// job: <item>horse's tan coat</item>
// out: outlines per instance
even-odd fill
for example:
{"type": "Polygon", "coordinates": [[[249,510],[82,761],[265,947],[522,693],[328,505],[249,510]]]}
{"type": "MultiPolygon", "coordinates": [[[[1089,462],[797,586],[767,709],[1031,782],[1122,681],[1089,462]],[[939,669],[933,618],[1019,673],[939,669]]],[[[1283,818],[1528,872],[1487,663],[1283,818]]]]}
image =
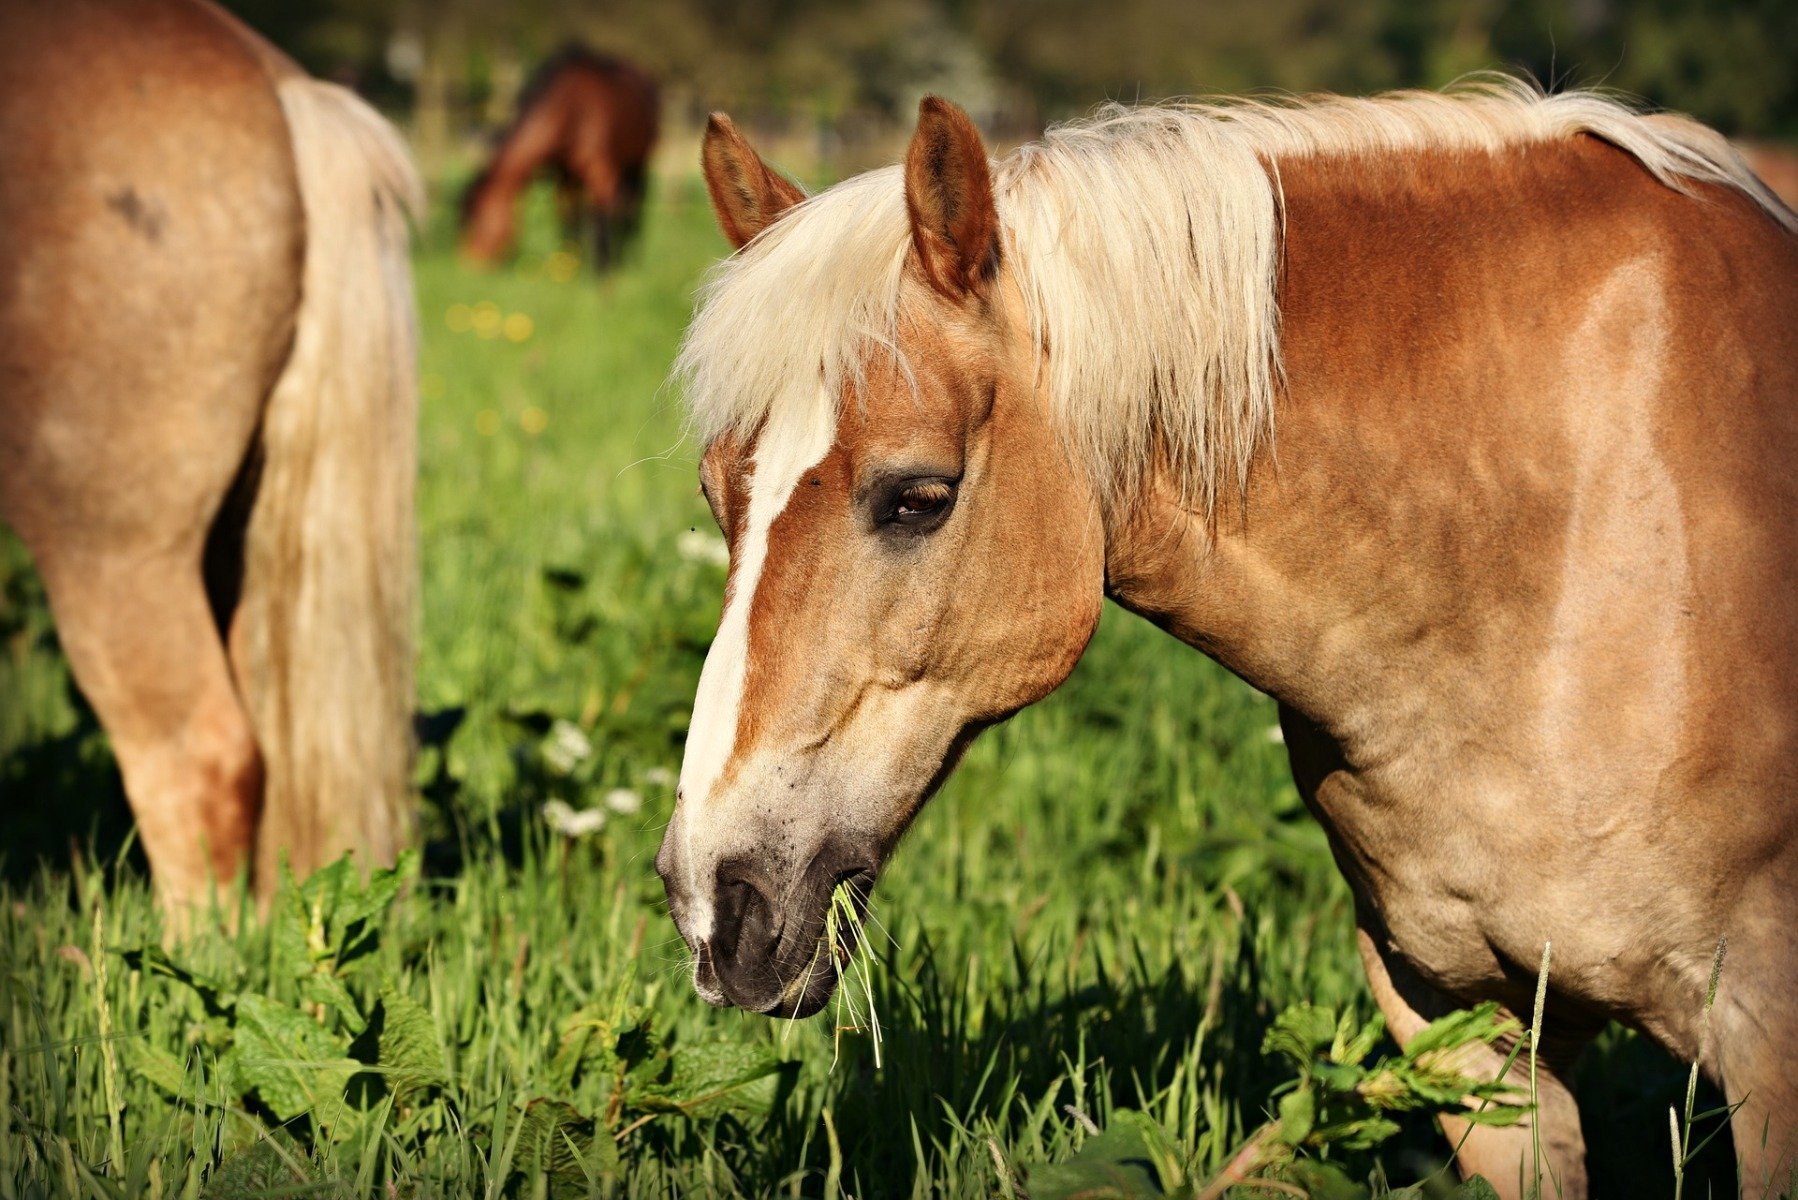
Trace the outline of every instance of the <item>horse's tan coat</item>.
{"type": "Polygon", "coordinates": [[[17,530],[40,571],[74,676],[110,737],[159,893],[175,920],[247,869],[261,834],[257,881],[270,893],[282,854],[302,873],[354,846],[377,860],[397,855],[408,834],[411,692],[413,407],[410,291],[400,204],[416,185],[392,131],[345,91],[313,81],[243,26],[204,0],[74,0],[0,7],[0,518],[17,530]]]}
{"type": "MultiPolygon", "coordinates": [[[[880,862],[973,732],[1054,688],[1084,649],[1102,594],[1147,617],[1279,699],[1295,776],[1353,888],[1372,990],[1401,1039],[1442,1009],[1491,997],[1526,1013],[1544,942],[1554,942],[1542,1079],[1542,1142],[1564,1195],[1585,1194],[1582,1143],[1563,1068],[1604,1019],[1622,1019],[1704,1066],[1739,1103],[1735,1140],[1749,1192],[1795,1165],[1798,1033],[1798,539],[1792,463],[1798,438],[1798,240],[1767,209],[1718,186],[1674,192],[1617,149],[1589,136],[1458,152],[1420,148],[1282,160],[1278,441],[1208,513],[1165,461],[1117,505],[1062,447],[1010,263],[983,282],[984,243],[941,236],[987,162],[966,119],[927,107],[914,148],[931,147],[935,173],[906,174],[914,221],[936,226],[915,242],[898,342],[913,373],[876,369],[843,399],[830,452],[772,522],[754,593],[742,689],[725,761],[705,797],[684,793],[660,861],[678,923],[699,895],[752,899],[755,955],[701,952],[711,996],[772,1011],[813,1008],[830,989],[799,978],[822,929],[818,860],[880,862]],[[960,477],[949,519],[899,552],[865,507],[872,481],[894,472],[960,477]],[[1707,1046],[1697,1040],[1706,976],[1718,937],[1732,946],[1707,1046]]],[[[763,454],[753,435],[713,443],[704,474],[735,551],[747,463],[763,454]]],[[[1529,1128],[1474,1130],[1462,1162],[1515,1195],[1532,1140],[1529,1128]]]]}
{"type": "MultiPolygon", "coordinates": [[[[1281,412],[1279,464],[1258,467],[1244,505],[1209,530],[1171,504],[1149,507],[1111,541],[1112,593],[1280,698],[1296,775],[1355,888],[1375,973],[1407,981],[1381,1000],[1402,1032],[1411,1013],[1494,996],[1523,1013],[1543,941],[1555,943],[1549,1013],[1566,1055],[1606,1017],[1631,1022],[1691,1058],[1711,951],[1725,933],[1733,946],[1707,1064],[1747,1106],[1735,1126],[1748,1175],[1770,1167],[1791,1143],[1794,949],[1789,920],[1797,881],[1789,735],[1798,700],[1784,667],[1794,649],[1793,545],[1767,517],[1790,510],[1790,486],[1767,447],[1791,447],[1798,376],[1774,314],[1793,311],[1798,258],[1788,236],[1728,195],[1707,194],[1707,224],[1606,147],[1586,142],[1499,166],[1515,185],[1555,189],[1566,201],[1552,231],[1507,217],[1502,190],[1419,184],[1412,165],[1288,168],[1284,345],[1290,386],[1281,412]],[[1463,290],[1420,302],[1411,273],[1453,254],[1463,290]],[[1485,237],[1418,245],[1432,209],[1464,216],[1485,237]],[[1757,1152],[1764,1119],[1775,1121],[1772,1154],[1757,1152]],[[1581,245],[1578,276],[1567,277],[1567,244],[1581,245]],[[1547,296],[1533,282],[1559,274],[1565,285],[1547,296]],[[1740,278],[1733,297],[1715,293],[1724,276],[1740,278]],[[1506,328],[1527,310],[1527,338],[1506,328]]],[[[1481,1132],[1469,1161],[1506,1185],[1523,1136],[1481,1132]]],[[[1573,1108],[1557,1101],[1560,1175],[1584,1188],[1573,1108]]]]}

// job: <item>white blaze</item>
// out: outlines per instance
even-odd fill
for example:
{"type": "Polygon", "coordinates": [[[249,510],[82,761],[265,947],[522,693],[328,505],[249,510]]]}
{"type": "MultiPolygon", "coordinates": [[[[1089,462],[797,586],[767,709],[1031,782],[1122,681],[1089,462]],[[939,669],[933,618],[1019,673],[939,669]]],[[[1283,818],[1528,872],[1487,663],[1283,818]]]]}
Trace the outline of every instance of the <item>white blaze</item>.
{"type": "MultiPolygon", "coordinates": [[[[736,557],[730,593],[698,684],[679,782],[684,860],[689,870],[706,869],[713,856],[696,853],[695,841],[705,839],[714,788],[734,750],[746,677],[750,618],[768,548],[769,533],[805,474],[827,455],[834,439],[833,423],[817,420],[818,409],[800,405],[776,406],[758,438],[744,530],[733,551],[736,557]]],[[[712,921],[709,887],[694,886],[690,937],[708,937],[712,921]]]]}

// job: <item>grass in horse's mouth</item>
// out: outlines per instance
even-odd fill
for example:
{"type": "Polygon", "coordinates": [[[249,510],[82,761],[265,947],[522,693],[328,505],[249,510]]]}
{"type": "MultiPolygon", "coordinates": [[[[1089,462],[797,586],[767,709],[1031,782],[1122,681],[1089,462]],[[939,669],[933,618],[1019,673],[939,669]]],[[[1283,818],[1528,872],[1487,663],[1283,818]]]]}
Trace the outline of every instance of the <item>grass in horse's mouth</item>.
{"type": "Polygon", "coordinates": [[[842,1033],[865,1032],[870,1037],[876,1069],[882,1065],[882,1033],[875,1007],[872,983],[872,953],[866,937],[861,935],[868,898],[853,880],[847,878],[838,882],[831,894],[825,914],[824,928],[806,972],[794,994],[797,1003],[806,995],[813,975],[827,952],[840,979],[835,996],[837,1023],[834,1031],[832,1070],[839,1060],[842,1033]],[[859,986],[860,1004],[854,994],[859,986]]]}

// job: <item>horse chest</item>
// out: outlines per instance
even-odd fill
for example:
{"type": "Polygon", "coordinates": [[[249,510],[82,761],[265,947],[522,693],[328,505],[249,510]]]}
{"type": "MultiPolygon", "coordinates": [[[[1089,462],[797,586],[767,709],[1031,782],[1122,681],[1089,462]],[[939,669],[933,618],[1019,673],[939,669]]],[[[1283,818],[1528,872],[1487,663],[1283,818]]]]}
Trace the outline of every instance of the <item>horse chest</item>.
{"type": "Polygon", "coordinates": [[[1337,860],[1363,909],[1372,910],[1398,947],[1437,985],[1452,991],[1479,990],[1505,979],[1504,963],[1493,945],[1504,942],[1528,901],[1516,892],[1520,879],[1506,870],[1497,832],[1474,814],[1456,813],[1417,794],[1342,770],[1327,775],[1306,799],[1329,835],[1337,860]]]}

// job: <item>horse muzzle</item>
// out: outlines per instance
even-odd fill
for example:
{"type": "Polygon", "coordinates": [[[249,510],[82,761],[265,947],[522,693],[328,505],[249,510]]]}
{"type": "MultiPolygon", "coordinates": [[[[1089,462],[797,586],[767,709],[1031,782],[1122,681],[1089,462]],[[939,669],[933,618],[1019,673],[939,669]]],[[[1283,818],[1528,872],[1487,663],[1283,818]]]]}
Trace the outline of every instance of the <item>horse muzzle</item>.
{"type": "Polygon", "coordinates": [[[827,1003],[855,946],[878,868],[874,857],[833,840],[813,855],[801,871],[783,881],[780,872],[767,869],[773,857],[738,854],[720,862],[707,874],[710,894],[698,905],[686,890],[687,872],[681,869],[671,832],[656,860],[676,924],[694,955],[694,986],[700,996],[712,1004],[737,1007],[771,1016],[798,1019],[813,1015],[827,1003]],[[846,908],[836,898],[839,886],[845,886],[846,908]],[[690,919],[703,910],[710,918],[690,919]]]}

